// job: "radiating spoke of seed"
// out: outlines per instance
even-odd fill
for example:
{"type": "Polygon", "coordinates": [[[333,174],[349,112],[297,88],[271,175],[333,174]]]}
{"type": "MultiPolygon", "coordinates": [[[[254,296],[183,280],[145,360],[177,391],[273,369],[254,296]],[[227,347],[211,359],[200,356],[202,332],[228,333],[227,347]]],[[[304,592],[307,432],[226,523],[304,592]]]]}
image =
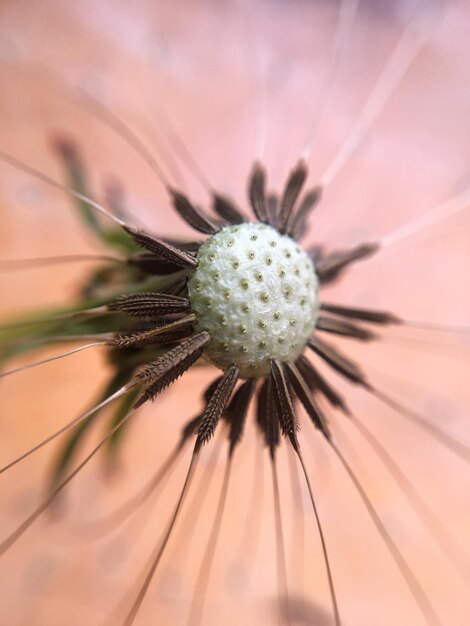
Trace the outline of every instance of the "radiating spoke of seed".
{"type": "Polygon", "coordinates": [[[454,437],[419,413],[393,398],[383,391],[372,386],[366,390],[392,409],[401,416],[426,431],[443,445],[456,454],[463,460],[468,463],[470,462],[470,446],[454,437]]]}
{"type": "Polygon", "coordinates": [[[237,389],[227,407],[226,412],[227,418],[230,424],[229,440],[230,444],[229,451],[229,455],[233,454],[235,448],[241,440],[249,406],[255,390],[256,382],[254,379],[249,379],[237,389]]]}
{"type": "Polygon", "coordinates": [[[135,409],[133,409],[125,415],[103,439],[93,449],[85,458],[50,494],[33,512],[23,523],[19,526],[4,540],[0,544],[0,556],[4,554],[29,528],[34,522],[55,500],[62,491],[70,482],[86,465],[96,454],[122,425],[135,413],[135,409]]]}
{"type": "Polygon", "coordinates": [[[470,208],[470,190],[468,187],[457,195],[442,203],[431,208],[415,218],[410,220],[402,226],[379,239],[380,248],[383,252],[391,246],[408,238],[421,233],[427,229],[433,227],[439,232],[435,227],[455,215],[470,208]]]}
{"type": "MultiPolygon", "coordinates": [[[[203,349],[193,345],[188,351],[180,354],[173,359],[161,357],[162,362],[158,364],[158,370],[153,377],[149,378],[144,385],[144,390],[136,405],[139,406],[148,400],[152,400],[168,386],[176,380],[202,357],[203,349]]],[[[185,342],[184,338],[180,343],[185,342]]],[[[157,365],[156,360],[153,364],[157,365]]]]}
{"type": "Polygon", "coordinates": [[[80,200],[98,212],[107,217],[125,229],[130,228],[125,222],[115,215],[106,210],[103,206],[98,203],[91,198],[66,185],[62,185],[42,172],[24,163],[2,150],[0,150],[0,160],[10,165],[16,169],[24,172],[51,187],[63,192],[80,200]]]}
{"type": "Polygon", "coordinates": [[[225,442],[226,432],[222,428],[215,434],[214,442],[211,446],[206,461],[205,465],[201,472],[200,478],[198,484],[194,487],[191,500],[186,507],[185,516],[181,521],[173,543],[173,551],[169,556],[169,562],[171,568],[175,567],[175,563],[178,563],[179,570],[184,571],[186,562],[191,558],[191,547],[194,541],[198,539],[198,535],[193,530],[198,527],[199,519],[207,513],[206,503],[209,498],[213,483],[216,479],[218,475],[217,469],[219,465],[220,455],[222,451],[222,447],[225,442]]]}
{"type": "Polygon", "coordinates": [[[189,338],[181,340],[179,344],[160,357],[156,360],[138,370],[133,379],[135,383],[144,386],[144,391],[135,406],[139,406],[148,400],[152,399],[170,384],[178,378],[201,357],[203,348],[210,340],[210,335],[206,332],[202,332],[189,338]]]}
{"type": "Polygon", "coordinates": [[[360,0],[340,0],[337,22],[329,54],[330,57],[327,65],[328,69],[321,84],[313,118],[304,149],[302,153],[303,157],[308,160],[316,143],[323,119],[329,103],[339,70],[343,61],[347,55],[350,48],[350,42],[360,0]]]}
{"type": "Polygon", "coordinates": [[[174,189],[170,188],[169,189],[170,196],[172,200],[173,206],[177,212],[191,227],[200,232],[205,234],[212,235],[216,234],[219,230],[218,226],[188,199],[187,196],[174,189]]]}
{"type": "Polygon", "coordinates": [[[141,488],[118,507],[104,517],[93,520],[86,525],[86,529],[81,528],[79,533],[86,534],[87,539],[98,540],[114,531],[127,521],[132,515],[137,512],[157,489],[165,478],[168,479],[171,471],[174,467],[183,450],[183,444],[179,441],[178,443],[161,466],[141,488]]]}
{"type": "MultiPolygon", "coordinates": [[[[410,409],[370,383],[360,368],[332,346],[320,340],[316,337],[311,337],[308,342],[308,346],[321,357],[333,368],[352,382],[361,386],[369,393],[389,406],[402,416],[425,430],[443,445],[451,450],[466,462],[470,462],[470,447],[453,436],[415,411],[410,409]]],[[[343,400],[330,388],[328,392],[328,397],[337,402],[338,398],[341,402],[340,406],[347,414],[349,411],[343,400]],[[331,396],[331,390],[335,394],[331,396]]],[[[304,362],[302,366],[306,367],[304,362]]]]}
{"type": "Polygon", "coordinates": [[[383,463],[423,524],[427,528],[441,548],[443,552],[466,581],[470,580],[470,557],[457,542],[455,538],[443,524],[440,517],[435,514],[408,477],[385,447],[366,425],[356,415],[352,414],[348,417],[354,426],[358,430],[383,463]]]}
{"type": "Polygon", "coordinates": [[[248,194],[251,206],[255,215],[260,222],[267,222],[266,191],[265,192],[266,180],[266,175],[264,167],[258,162],[254,163],[249,179],[248,190],[248,194]]]}
{"type": "Polygon", "coordinates": [[[213,206],[214,210],[222,219],[227,221],[229,224],[234,225],[242,223],[246,221],[246,217],[231,199],[226,196],[217,193],[213,193],[213,206]]]}
{"type": "MultiPolygon", "coordinates": [[[[271,377],[273,381],[273,389],[274,401],[277,407],[282,430],[284,434],[288,437],[291,444],[300,461],[307,484],[311,501],[319,531],[328,579],[330,592],[335,618],[335,625],[340,626],[341,622],[340,619],[328,555],[326,544],[323,533],[310,482],[297,436],[297,420],[290,396],[286,378],[281,364],[275,360],[271,360],[271,377]]],[[[274,456],[272,452],[271,457],[274,456]]]]}
{"type": "Polygon", "coordinates": [[[205,406],[208,403],[214,392],[223,378],[223,374],[221,374],[221,375],[214,379],[206,388],[203,393],[203,399],[205,406]]]}
{"type": "Polygon", "coordinates": [[[295,365],[291,363],[287,363],[285,367],[290,383],[297,397],[298,397],[315,426],[320,430],[325,437],[330,438],[330,433],[326,419],[321,410],[314,400],[303,377],[295,365]]]}
{"type": "Polygon", "coordinates": [[[90,93],[82,89],[78,90],[80,96],[90,109],[96,118],[97,118],[120,137],[146,162],[165,188],[168,184],[168,179],[152,153],[136,132],[113,111],[90,93]]]}
{"type": "Polygon", "coordinates": [[[58,255],[42,257],[11,259],[0,259],[0,272],[7,272],[27,270],[57,265],[72,263],[78,263],[82,262],[87,263],[99,261],[120,264],[126,264],[125,258],[120,258],[108,255],[94,254],[70,254],[68,255],[58,255]]]}
{"type": "Polygon", "coordinates": [[[190,304],[188,299],[177,295],[147,292],[147,293],[134,294],[121,297],[114,302],[107,305],[108,310],[115,312],[121,312],[134,317],[157,317],[170,314],[186,312],[190,309],[190,304]]]}
{"type": "Polygon", "coordinates": [[[196,320],[196,314],[191,314],[173,322],[156,326],[152,328],[140,331],[135,331],[125,334],[118,334],[114,341],[114,345],[119,348],[139,347],[140,348],[164,341],[168,342],[183,335],[191,334],[192,330],[192,325],[196,320]]]}
{"type": "MultiPolygon", "coordinates": [[[[376,397],[403,417],[425,430],[438,441],[465,461],[470,463],[470,446],[451,435],[437,425],[390,396],[370,383],[363,372],[357,365],[345,357],[335,348],[316,338],[311,338],[308,343],[309,347],[320,356],[332,367],[352,382],[360,385],[370,394],[376,397]]],[[[333,405],[337,406],[347,414],[350,412],[343,398],[323,379],[321,390],[333,405]]],[[[305,359],[297,362],[311,375],[308,361],[305,359]]],[[[320,377],[317,371],[316,376],[320,377]]]]}
{"type": "Polygon", "coordinates": [[[310,215],[313,210],[320,202],[322,195],[322,187],[317,186],[312,189],[307,191],[301,200],[297,209],[294,213],[288,227],[287,234],[297,240],[303,237],[307,229],[307,223],[310,215]]]}
{"type": "MultiPolygon", "coordinates": [[[[152,346],[162,346],[166,344],[172,344],[180,342],[182,340],[189,338],[193,333],[193,328],[190,321],[186,320],[181,324],[176,326],[172,329],[162,329],[161,332],[149,333],[149,335],[142,337],[142,341],[140,343],[139,338],[135,338],[136,342],[134,346],[139,345],[139,347],[152,346]]],[[[124,337],[123,345],[127,344],[124,337]]],[[[131,339],[129,346],[133,343],[133,339],[131,339]]]]}
{"type": "Polygon", "coordinates": [[[279,208],[280,206],[279,196],[275,192],[270,192],[267,196],[266,201],[267,219],[267,223],[276,228],[278,227],[279,208]]]}
{"type": "Polygon", "coordinates": [[[334,408],[340,409],[343,413],[348,414],[349,410],[344,399],[317,370],[305,356],[301,355],[295,364],[299,371],[301,373],[311,392],[319,391],[334,408]]]}
{"type": "Polygon", "coordinates": [[[187,296],[187,285],[188,279],[184,276],[179,278],[173,282],[171,282],[164,287],[159,290],[159,294],[165,294],[176,295],[184,297],[187,296]]]}
{"type": "Polygon", "coordinates": [[[199,450],[213,435],[222,414],[225,408],[239,376],[239,367],[233,366],[226,371],[214,391],[205,408],[198,431],[196,442],[196,449],[199,450]]]}
{"type": "Polygon", "coordinates": [[[154,361],[144,366],[136,372],[134,379],[138,382],[143,384],[147,383],[151,384],[156,380],[170,368],[186,358],[190,354],[204,347],[210,340],[210,334],[204,331],[182,341],[176,346],[154,361]]]}
{"type": "Polygon", "coordinates": [[[370,341],[379,337],[372,331],[352,323],[331,317],[320,315],[317,320],[316,325],[317,330],[345,337],[356,339],[362,341],[370,341]]]}
{"type": "Polygon", "coordinates": [[[301,449],[299,444],[297,441],[297,446],[292,446],[300,462],[302,470],[306,483],[312,508],[314,514],[322,548],[322,551],[326,570],[331,601],[333,609],[335,626],[341,626],[342,624],[339,611],[329,557],[325,538],[317,506],[315,500],[310,480],[301,449]]]}
{"type": "Polygon", "coordinates": [[[100,538],[104,535],[114,530],[121,525],[142,506],[155,491],[164,480],[169,478],[170,471],[174,468],[176,461],[180,458],[185,446],[196,430],[200,420],[200,414],[191,419],[183,426],[179,440],[174,447],[163,463],[149,480],[134,494],[110,514],[103,518],[90,522],[92,537],[94,539],[100,538]]]}
{"type": "Polygon", "coordinates": [[[321,284],[327,284],[337,279],[344,270],[357,261],[363,260],[373,255],[380,249],[378,244],[374,242],[368,242],[343,251],[334,252],[320,258],[315,261],[315,270],[321,284]]]}
{"type": "Polygon", "coordinates": [[[101,402],[72,420],[28,450],[4,466],[0,468],[0,473],[4,472],[32,454],[62,434],[67,431],[83,422],[92,415],[106,406],[114,400],[133,390],[137,385],[133,383],[129,383],[101,402]]]}
{"type": "Polygon", "coordinates": [[[290,232],[291,226],[293,219],[293,213],[297,200],[305,182],[308,174],[308,169],[305,161],[300,161],[290,173],[281,199],[278,221],[278,228],[281,233],[285,233],[290,232]]]}
{"type": "Polygon", "coordinates": [[[352,361],[339,352],[335,347],[315,336],[309,339],[307,345],[326,362],[334,369],[354,383],[367,387],[368,385],[365,375],[357,364],[352,361]]]}
{"type": "Polygon", "coordinates": [[[428,7],[428,11],[424,13],[424,17],[419,24],[414,20],[410,20],[390,55],[350,133],[320,179],[322,185],[328,187],[345,165],[352,157],[367,135],[371,127],[386,105],[390,98],[429,39],[442,13],[443,6],[439,3],[431,3],[428,7]]]}
{"type": "Polygon", "coordinates": [[[271,368],[272,390],[274,400],[279,418],[281,429],[284,435],[290,439],[293,446],[295,447],[298,445],[297,440],[298,422],[292,402],[285,374],[281,363],[274,358],[271,362],[271,368]]]}
{"type": "Polygon", "coordinates": [[[154,254],[158,258],[162,260],[176,265],[182,268],[194,269],[198,266],[194,255],[176,247],[143,231],[129,227],[125,227],[126,231],[137,244],[154,254]]]}
{"type": "Polygon", "coordinates": [[[264,382],[258,395],[257,412],[256,419],[267,446],[271,454],[274,454],[277,447],[280,443],[280,423],[275,401],[274,402],[273,383],[272,378],[270,375],[264,382]]]}
{"type": "Polygon", "coordinates": [[[141,586],[133,604],[128,614],[122,623],[122,626],[132,626],[143,602],[149,587],[164,553],[181,510],[185,498],[189,489],[199,457],[199,451],[194,449],[188,471],[174,511],[167,528],[163,536],[155,556],[152,560],[150,568],[141,586]]]}
{"type": "Polygon", "coordinates": [[[216,511],[209,537],[196,581],[191,601],[189,612],[189,616],[187,622],[188,626],[200,626],[202,621],[208,586],[218,542],[226,504],[233,459],[232,452],[229,452],[226,462],[223,480],[216,511]]]}
{"type": "Polygon", "coordinates": [[[295,572],[296,586],[296,596],[304,590],[304,577],[306,561],[306,549],[305,540],[306,536],[305,529],[305,523],[306,513],[303,499],[302,486],[300,478],[297,456],[292,448],[289,448],[288,453],[289,476],[290,480],[292,514],[293,524],[291,533],[291,549],[293,565],[293,571],[295,572]]]}
{"type": "Polygon", "coordinates": [[[185,239],[178,238],[162,237],[162,241],[171,245],[176,248],[196,255],[203,242],[201,241],[189,241],[185,239]]]}
{"type": "Polygon", "coordinates": [[[165,110],[162,107],[160,102],[156,104],[160,128],[166,137],[167,141],[173,152],[187,168],[192,175],[196,178],[207,192],[210,192],[212,188],[211,182],[188,147],[182,136],[175,126],[165,110]]]}
{"type": "Polygon", "coordinates": [[[291,625],[291,614],[289,592],[287,578],[287,570],[284,535],[282,519],[282,511],[278,475],[277,469],[276,456],[272,454],[270,458],[272,477],[274,513],[276,544],[276,554],[278,597],[279,612],[280,616],[285,616],[287,624],[291,625]]]}
{"type": "Polygon", "coordinates": [[[344,306],[322,302],[320,306],[321,310],[338,316],[371,323],[375,324],[386,325],[399,324],[403,321],[397,316],[391,312],[385,311],[344,306]]]}
{"type": "Polygon", "coordinates": [[[40,317],[33,319],[16,322],[12,322],[0,325],[0,332],[16,329],[32,327],[37,325],[52,324],[56,322],[80,320],[80,318],[91,319],[105,316],[109,314],[105,306],[90,307],[92,308],[71,310],[57,315],[40,317]]]}
{"type": "Polygon", "coordinates": [[[68,351],[63,353],[25,364],[25,365],[6,371],[0,373],[0,378],[6,377],[44,364],[58,360],[75,354],[93,347],[100,346],[107,346],[110,344],[107,342],[93,342],[68,351]]]}
{"type": "Polygon", "coordinates": [[[244,529],[238,548],[234,551],[236,564],[245,566],[246,574],[247,578],[252,571],[252,568],[259,545],[259,539],[262,526],[261,521],[264,499],[264,471],[263,456],[264,452],[262,446],[255,444],[255,454],[250,497],[245,520],[241,527],[244,529]]]}
{"type": "Polygon", "coordinates": [[[351,480],[367,511],[370,517],[402,575],[420,610],[427,623],[431,626],[444,626],[434,609],[427,595],[419,581],[413,572],[398,546],[388,531],[360,482],[342,453],[334,442],[330,440],[329,444],[346,472],[351,480]]]}
{"type": "Polygon", "coordinates": [[[156,255],[149,252],[142,252],[131,255],[127,260],[127,265],[140,271],[151,275],[164,276],[180,272],[184,269],[180,262],[176,263],[167,261],[156,255]]]}

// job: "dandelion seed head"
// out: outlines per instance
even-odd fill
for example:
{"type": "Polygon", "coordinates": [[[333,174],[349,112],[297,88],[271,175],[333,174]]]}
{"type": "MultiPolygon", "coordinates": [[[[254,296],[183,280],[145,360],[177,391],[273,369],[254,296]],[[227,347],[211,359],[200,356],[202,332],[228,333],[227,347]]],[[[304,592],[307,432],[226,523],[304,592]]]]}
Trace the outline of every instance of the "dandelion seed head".
{"type": "Polygon", "coordinates": [[[281,235],[268,224],[245,224],[224,228],[201,246],[197,257],[198,267],[188,286],[191,307],[197,317],[197,331],[207,330],[213,339],[206,348],[206,356],[223,371],[235,363],[239,368],[242,377],[260,377],[268,374],[271,358],[282,362],[294,360],[300,355],[315,326],[319,308],[318,282],[311,259],[289,236],[281,235]]]}

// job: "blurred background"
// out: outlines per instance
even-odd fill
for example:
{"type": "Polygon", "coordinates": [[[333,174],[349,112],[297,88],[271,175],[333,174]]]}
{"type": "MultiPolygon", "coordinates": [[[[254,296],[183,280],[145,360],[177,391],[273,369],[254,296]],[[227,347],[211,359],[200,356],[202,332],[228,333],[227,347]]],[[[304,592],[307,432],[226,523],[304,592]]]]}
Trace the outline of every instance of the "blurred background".
{"type": "MultiPolygon", "coordinates": [[[[267,126],[262,158],[269,171],[269,186],[278,189],[304,149],[330,63],[339,3],[325,0],[194,1],[82,2],[3,0],[0,4],[0,148],[62,182],[64,170],[53,144],[58,137],[73,140],[82,155],[96,199],[103,200],[106,185],[121,184],[129,211],[159,235],[189,237],[191,232],[171,211],[162,184],[138,154],[93,115],[76,95],[77,86],[94,96],[144,136],[164,167],[169,157],[168,128],[176,128],[212,186],[246,206],[246,183],[262,124],[267,126]]],[[[95,538],[93,525],[137,490],[170,454],[184,422],[196,413],[201,389],[216,374],[214,368],[196,368],[137,417],[113,466],[96,457],[71,484],[57,507],[43,515],[0,561],[0,625],[121,624],[177,499],[189,460],[188,449],[157,496],[116,531],[95,538]]],[[[407,73],[360,148],[334,180],[313,217],[307,243],[321,242],[329,249],[345,247],[386,234],[465,189],[468,184],[470,69],[468,50],[470,8],[465,0],[446,1],[429,41],[407,73]]],[[[334,435],[445,626],[463,626],[469,620],[470,480],[466,462],[393,411],[332,375],[353,409],[380,440],[452,538],[443,550],[369,445],[340,414],[330,413],[334,435]]],[[[326,537],[343,623],[347,626],[425,623],[403,579],[344,471],[302,415],[302,441],[326,537]]],[[[237,457],[206,602],[203,624],[271,624],[277,621],[276,565],[272,492],[268,464],[250,419],[237,457]]],[[[470,323],[468,282],[470,214],[466,211],[353,267],[339,284],[324,293],[328,300],[358,306],[388,309],[408,319],[463,325],[470,323]]],[[[377,384],[461,440],[470,443],[468,374],[469,338],[466,334],[401,329],[387,331],[383,341],[364,346],[345,339],[337,344],[360,363],[377,384]]],[[[324,172],[351,129],[401,33],[410,24],[422,25],[433,3],[363,0],[309,159],[312,184],[324,172]]],[[[2,465],[89,407],[109,375],[102,350],[98,348],[1,380],[0,459],[2,465]]],[[[0,260],[103,251],[79,219],[70,199],[3,163],[0,167],[0,260]]],[[[135,623],[183,625],[219,496],[223,472],[224,444],[215,440],[206,448],[186,508],[135,623]]],[[[317,530],[304,487],[299,495],[291,460],[283,449],[279,456],[289,586],[293,602],[292,623],[324,626],[333,622],[317,530]]],[[[91,268],[87,263],[0,272],[1,320],[14,320],[27,311],[73,304],[91,268]]],[[[13,531],[44,497],[51,466],[61,442],[54,442],[1,476],[0,537],[13,531]]],[[[208,205],[207,191],[183,163],[181,167],[188,192],[197,202],[208,205]]],[[[15,360],[15,366],[62,350],[58,345],[15,360]]],[[[80,452],[83,457],[101,432],[99,423],[80,452]]]]}

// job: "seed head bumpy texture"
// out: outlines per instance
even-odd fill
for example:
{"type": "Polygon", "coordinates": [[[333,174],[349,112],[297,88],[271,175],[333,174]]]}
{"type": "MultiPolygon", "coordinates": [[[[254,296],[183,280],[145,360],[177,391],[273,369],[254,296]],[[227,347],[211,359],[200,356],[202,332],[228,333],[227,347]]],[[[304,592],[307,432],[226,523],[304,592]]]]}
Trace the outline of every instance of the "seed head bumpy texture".
{"type": "Polygon", "coordinates": [[[281,234],[269,225],[248,223],[242,225],[226,227],[210,238],[200,247],[197,258],[198,266],[188,285],[189,296],[192,310],[197,315],[196,331],[209,331],[212,339],[205,349],[205,355],[217,366],[224,370],[235,364],[240,368],[240,376],[247,378],[265,376],[270,372],[270,360],[293,361],[301,354],[315,326],[319,308],[318,283],[311,258],[289,237],[281,234]]]}

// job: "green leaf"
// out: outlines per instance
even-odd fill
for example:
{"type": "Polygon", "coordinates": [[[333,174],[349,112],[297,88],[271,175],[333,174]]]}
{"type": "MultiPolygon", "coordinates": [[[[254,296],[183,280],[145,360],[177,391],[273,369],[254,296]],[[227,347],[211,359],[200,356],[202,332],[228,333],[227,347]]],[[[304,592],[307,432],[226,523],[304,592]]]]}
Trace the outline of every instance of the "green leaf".
{"type": "MultiPolygon", "coordinates": [[[[66,473],[84,441],[84,437],[104,408],[96,411],[74,429],[67,439],[65,443],[60,449],[52,468],[49,489],[52,491],[65,477],[66,473]]],[[[129,380],[132,375],[132,370],[123,369],[116,372],[97,399],[91,406],[95,406],[123,387],[129,380]]]]}
{"type": "MultiPolygon", "coordinates": [[[[138,389],[125,395],[120,401],[109,423],[109,431],[111,431],[125,416],[130,411],[140,392],[138,389]]],[[[107,446],[108,460],[112,465],[116,460],[117,454],[120,449],[126,433],[131,421],[127,421],[117,430],[116,430],[109,440],[107,446]]]]}
{"type": "MultiPolygon", "coordinates": [[[[76,191],[84,196],[91,197],[88,186],[87,177],[78,151],[74,143],[66,139],[60,139],[57,143],[57,151],[65,168],[67,177],[67,184],[76,191]]],[[[73,198],[73,203],[83,221],[91,231],[101,239],[103,238],[103,227],[99,218],[95,210],[86,202],[77,198],[73,198]]]]}
{"type": "MultiPolygon", "coordinates": [[[[75,302],[74,306],[45,309],[22,316],[17,315],[14,319],[5,321],[4,327],[0,329],[0,366],[13,357],[52,345],[61,345],[60,338],[73,335],[78,337],[103,333],[124,332],[132,329],[135,322],[131,319],[118,314],[98,316],[86,315],[66,318],[62,320],[54,320],[54,318],[103,305],[117,299],[120,295],[138,292],[157,291],[169,283],[177,279],[180,274],[152,278],[143,283],[130,280],[118,286],[113,285],[105,295],[102,289],[98,298],[99,290],[95,290],[95,297],[85,297],[75,302]],[[7,326],[10,321],[12,326],[7,326]]],[[[106,280],[102,286],[107,289],[106,280]]]]}

